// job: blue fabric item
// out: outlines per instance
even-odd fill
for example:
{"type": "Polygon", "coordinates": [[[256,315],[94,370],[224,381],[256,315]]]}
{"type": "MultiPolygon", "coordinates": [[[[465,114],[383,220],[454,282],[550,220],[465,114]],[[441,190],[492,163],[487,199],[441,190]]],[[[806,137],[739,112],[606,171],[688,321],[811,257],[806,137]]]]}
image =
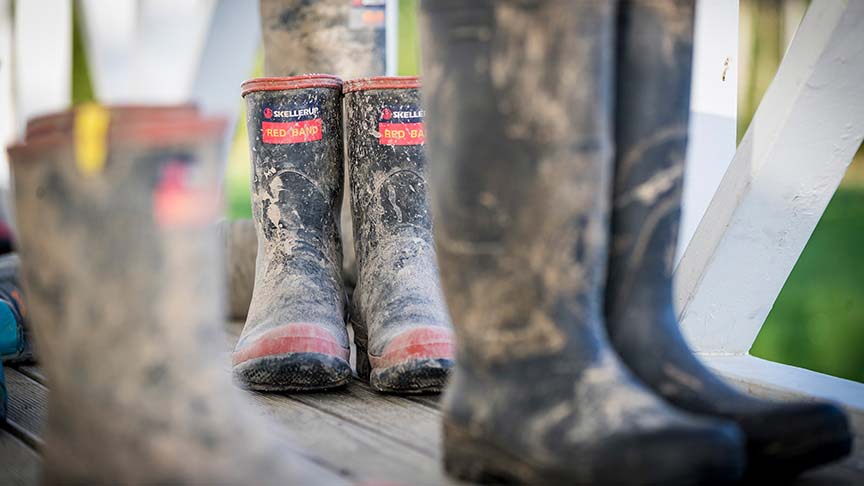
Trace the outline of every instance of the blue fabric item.
{"type": "Polygon", "coordinates": [[[0,355],[7,355],[17,353],[21,347],[19,326],[15,314],[11,308],[9,303],[0,300],[0,355]]]}

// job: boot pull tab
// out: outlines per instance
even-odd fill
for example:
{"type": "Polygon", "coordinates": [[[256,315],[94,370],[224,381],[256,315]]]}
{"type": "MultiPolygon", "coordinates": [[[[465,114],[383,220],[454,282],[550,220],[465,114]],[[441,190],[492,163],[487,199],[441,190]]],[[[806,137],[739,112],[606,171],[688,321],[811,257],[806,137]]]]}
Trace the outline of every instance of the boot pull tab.
{"type": "Polygon", "coordinates": [[[80,172],[85,175],[94,175],[100,173],[104,167],[107,156],[107,133],[110,121],[110,111],[95,102],[80,106],[75,112],[74,127],[74,133],[76,164],[80,172]]]}

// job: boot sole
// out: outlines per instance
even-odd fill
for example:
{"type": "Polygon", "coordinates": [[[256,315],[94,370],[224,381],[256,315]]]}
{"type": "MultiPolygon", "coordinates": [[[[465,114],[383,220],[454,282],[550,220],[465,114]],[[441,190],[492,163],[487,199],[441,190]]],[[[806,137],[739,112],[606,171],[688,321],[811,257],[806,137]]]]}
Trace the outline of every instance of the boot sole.
{"type": "Polygon", "coordinates": [[[349,363],[341,358],[321,353],[299,352],[254,358],[233,366],[234,379],[249,390],[272,392],[314,391],[334,388],[346,385],[351,377],[351,368],[349,363]]]}
{"type": "MultiPolygon", "coordinates": [[[[548,466],[536,465],[515,454],[489,444],[469,434],[464,427],[456,426],[445,419],[443,441],[445,470],[449,475],[464,481],[485,484],[636,484],[646,485],[673,484],[679,485],[704,484],[705,478],[711,478],[711,484],[730,484],[741,477],[741,468],[733,469],[716,469],[710,473],[696,470],[680,471],[676,474],[665,473],[651,468],[651,463],[647,462],[637,470],[629,470],[625,468],[606,467],[606,472],[600,477],[580,478],[561,470],[550,470],[548,466]]],[[[573,463],[568,466],[578,472],[580,457],[573,457],[573,463]]]]}
{"type": "Polygon", "coordinates": [[[370,384],[376,391],[405,394],[440,393],[446,385],[448,376],[454,364],[453,360],[444,358],[421,358],[407,361],[385,368],[373,368],[369,377],[370,384]]]}

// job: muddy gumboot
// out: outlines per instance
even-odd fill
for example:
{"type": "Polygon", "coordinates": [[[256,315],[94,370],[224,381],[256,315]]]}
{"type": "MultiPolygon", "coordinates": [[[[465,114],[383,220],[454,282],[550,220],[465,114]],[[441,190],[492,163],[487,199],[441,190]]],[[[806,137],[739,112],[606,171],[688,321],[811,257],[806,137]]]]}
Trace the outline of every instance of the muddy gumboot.
{"type": "Polygon", "coordinates": [[[252,79],[243,84],[252,168],[252,202],[258,245],[255,281],[249,313],[234,354],[234,375],[241,383],[254,390],[279,391],[323,389],[343,385],[350,379],[348,334],[345,325],[345,293],[341,275],[342,252],[338,229],[343,183],[341,80],[325,75],[306,75],[297,77],[252,79]]]}
{"type": "Polygon", "coordinates": [[[448,473],[465,480],[538,484],[692,484],[734,481],[744,468],[741,433],[733,423],[701,418],[676,410],[648,390],[625,367],[606,340],[603,316],[603,295],[609,240],[608,220],[614,147],[613,122],[616,3],[567,0],[534,0],[480,1],[435,0],[422,2],[423,65],[435,237],[444,292],[457,334],[457,364],[444,398],[444,462],[448,473]]]}
{"type": "Polygon", "coordinates": [[[692,412],[735,420],[746,436],[748,455],[748,476],[776,477],[793,475],[808,468],[842,457],[850,451],[851,439],[847,418],[839,408],[829,403],[781,403],[752,398],[732,388],[706,369],[690,351],[680,332],[673,303],[672,274],[679,220],[689,109],[690,60],[692,53],[693,3],[688,1],[630,0],[620,6],[616,124],[615,128],[616,152],[612,221],[612,240],[606,302],[607,328],[614,346],[630,369],[657,393],[676,406],[692,412]]]}
{"type": "Polygon", "coordinates": [[[262,417],[233,385],[224,368],[222,261],[215,220],[220,208],[218,192],[219,153],[225,122],[202,117],[188,108],[111,108],[87,106],[32,122],[24,143],[10,148],[14,179],[23,287],[43,369],[51,388],[44,449],[44,479],[46,483],[109,484],[223,484],[339,481],[334,476],[303,459],[273,434],[274,426],[262,417]]]}
{"type": "Polygon", "coordinates": [[[358,374],[378,390],[404,393],[441,391],[453,362],[453,337],[440,289],[428,199],[427,167],[424,149],[425,136],[424,113],[420,103],[420,80],[413,77],[378,77],[345,81],[345,92],[347,147],[352,213],[358,270],[357,285],[353,294],[350,318],[355,334],[358,374]]]}

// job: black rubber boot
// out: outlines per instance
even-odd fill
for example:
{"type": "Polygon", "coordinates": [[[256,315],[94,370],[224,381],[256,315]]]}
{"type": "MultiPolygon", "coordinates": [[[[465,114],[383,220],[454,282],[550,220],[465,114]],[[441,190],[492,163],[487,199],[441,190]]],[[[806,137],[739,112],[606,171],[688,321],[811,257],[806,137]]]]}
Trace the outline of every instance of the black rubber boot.
{"type": "Polygon", "coordinates": [[[771,477],[790,474],[841,457],[850,451],[850,435],[846,419],[840,409],[828,403],[776,403],[749,397],[722,382],[694,357],[680,334],[673,305],[672,272],[679,220],[689,106],[690,62],[692,50],[693,1],[628,0],[620,5],[616,139],[617,149],[612,227],[613,239],[606,307],[607,325],[613,344],[631,370],[665,399],[684,410],[735,420],[747,437],[749,474],[771,473],[771,477]]]}
{"type": "Polygon", "coordinates": [[[254,289],[246,323],[234,353],[234,376],[242,383],[253,390],[272,391],[316,390],[343,385],[350,379],[349,345],[345,322],[345,295],[341,274],[341,247],[338,230],[343,178],[342,166],[341,81],[330,75],[309,75],[290,78],[264,78],[247,81],[242,87],[247,109],[247,124],[252,162],[252,198],[253,216],[258,234],[258,247],[254,289]]]}
{"type": "Polygon", "coordinates": [[[42,366],[51,387],[45,433],[43,482],[49,484],[309,484],[340,480],[303,458],[273,435],[275,426],[261,416],[232,383],[223,361],[229,351],[224,347],[221,257],[215,221],[221,206],[217,190],[224,122],[172,109],[103,108],[87,106],[54,118],[68,122],[41,133],[28,133],[25,144],[10,149],[14,178],[22,280],[42,366]]]}
{"type": "Polygon", "coordinates": [[[378,390],[404,393],[441,391],[453,362],[453,335],[441,295],[429,211],[424,149],[425,133],[417,78],[380,77],[345,81],[346,123],[355,244],[358,267],[358,282],[353,296],[350,317],[355,335],[358,374],[378,390]]]}
{"type": "Polygon", "coordinates": [[[426,105],[428,109],[430,166],[435,235],[444,291],[457,334],[457,364],[444,400],[444,452],[447,471],[461,479],[494,482],[510,481],[535,484],[703,483],[736,480],[744,466],[740,432],[733,424],[700,418],[677,411],[652,394],[630,375],[606,341],[602,311],[608,232],[607,226],[613,147],[611,142],[615,16],[614,3],[558,0],[460,1],[424,1],[422,20],[426,105]]]}

